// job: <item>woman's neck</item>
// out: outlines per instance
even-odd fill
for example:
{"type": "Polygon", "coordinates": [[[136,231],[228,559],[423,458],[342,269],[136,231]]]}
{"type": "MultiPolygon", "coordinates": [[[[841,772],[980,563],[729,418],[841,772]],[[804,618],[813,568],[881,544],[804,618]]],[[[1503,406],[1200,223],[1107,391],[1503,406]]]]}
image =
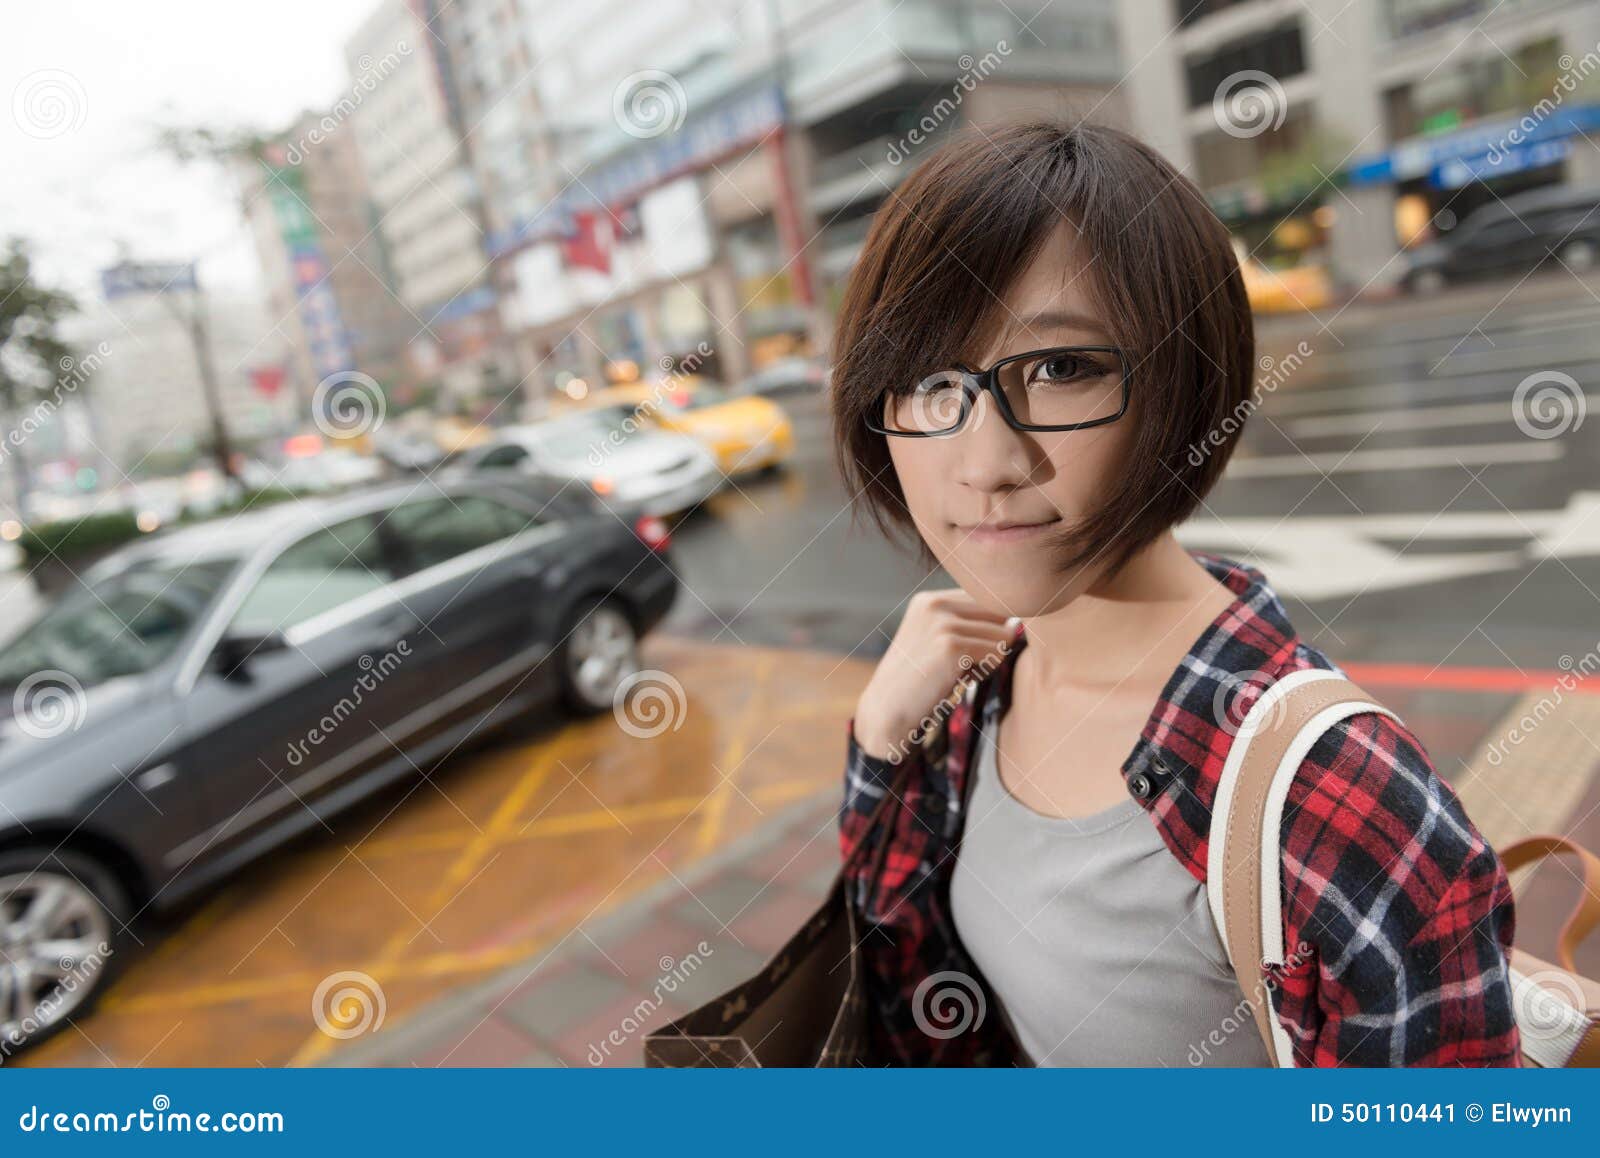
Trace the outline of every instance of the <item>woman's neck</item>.
{"type": "Polygon", "coordinates": [[[1180,655],[1233,600],[1233,594],[1188,553],[1169,530],[1132,559],[1116,575],[1099,582],[1057,610],[1024,620],[1030,683],[1046,686],[1113,685],[1145,675],[1164,681],[1173,666],[1166,661],[1175,652],[1180,655]]]}

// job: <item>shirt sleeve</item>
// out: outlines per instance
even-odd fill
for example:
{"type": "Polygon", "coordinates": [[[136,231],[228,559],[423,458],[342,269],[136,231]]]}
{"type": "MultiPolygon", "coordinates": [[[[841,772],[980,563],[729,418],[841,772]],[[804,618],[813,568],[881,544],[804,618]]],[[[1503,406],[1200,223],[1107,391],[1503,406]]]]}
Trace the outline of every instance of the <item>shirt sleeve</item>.
{"type": "Polygon", "coordinates": [[[1297,1064],[1312,1066],[1518,1066],[1521,1058],[1508,965],[1514,929],[1514,906],[1506,872],[1496,852],[1472,824],[1453,789],[1438,776],[1419,741],[1401,722],[1368,712],[1337,724],[1313,747],[1290,794],[1283,838],[1287,944],[1296,946],[1283,980],[1280,1012],[1291,1025],[1297,1064]]]}
{"type": "Polygon", "coordinates": [[[865,837],[873,815],[886,792],[890,791],[897,774],[906,775],[901,771],[907,762],[914,763],[922,760],[922,749],[913,744],[900,763],[892,763],[887,759],[871,755],[864,751],[857,739],[852,718],[847,726],[847,745],[843,800],[840,815],[840,840],[841,856],[847,859],[859,841],[865,837]]]}

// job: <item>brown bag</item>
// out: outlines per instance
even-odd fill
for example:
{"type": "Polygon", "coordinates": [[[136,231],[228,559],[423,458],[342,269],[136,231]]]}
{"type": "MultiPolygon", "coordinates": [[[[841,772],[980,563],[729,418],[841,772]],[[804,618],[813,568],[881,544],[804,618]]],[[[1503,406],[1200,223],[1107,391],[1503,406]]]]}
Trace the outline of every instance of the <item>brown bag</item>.
{"type": "MultiPolygon", "coordinates": [[[[861,839],[840,872],[822,906],[755,976],[644,1038],[644,1064],[651,1068],[845,1067],[867,1062],[867,1012],[858,917],[846,897],[847,873],[866,848],[899,791],[899,782],[888,786],[861,839]]],[[[886,838],[879,842],[874,868],[868,879],[878,880],[890,841],[886,838]]]]}
{"type": "MultiPolygon", "coordinates": [[[[1328,671],[1295,672],[1266,690],[1241,723],[1220,778],[1213,810],[1208,857],[1208,891],[1211,910],[1268,1053],[1278,1067],[1294,1065],[1289,1039],[1272,1012],[1265,970],[1285,962],[1279,860],[1281,811],[1295,773],[1308,750],[1331,725],[1351,715],[1373,711],[1392,716],[1353,683],[1328,671]]],[[[1561,931],[1558,946],[1559,967],[1514,948],[1510,962],[1514,1009],[1526,1066],[1565,1068],[1600,1066],[1600,983],[1576,974],[1575,948],[1600,922],[1600,858],[1565,837],[1535,836],[1514,843],[1499,854],[1508,873],[1553,853],[1570,853],[1582,863],[1584,893],[1561,931]]]]}

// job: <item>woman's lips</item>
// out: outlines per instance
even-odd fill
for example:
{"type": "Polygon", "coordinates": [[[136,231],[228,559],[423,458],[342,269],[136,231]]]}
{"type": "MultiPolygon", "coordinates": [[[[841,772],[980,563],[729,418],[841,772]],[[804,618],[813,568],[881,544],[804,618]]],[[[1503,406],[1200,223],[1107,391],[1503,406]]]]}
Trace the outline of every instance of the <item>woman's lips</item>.
{"type": "Polygon", "coordinates": [[[966,525],[957,524],[956,528],[968,539],[976,542],[993,544],[1019,542],[1040,534],[1058,523],[1058,518],[1043,521],[1023,523],[1019,522],[1001,522],[966,525]]]}

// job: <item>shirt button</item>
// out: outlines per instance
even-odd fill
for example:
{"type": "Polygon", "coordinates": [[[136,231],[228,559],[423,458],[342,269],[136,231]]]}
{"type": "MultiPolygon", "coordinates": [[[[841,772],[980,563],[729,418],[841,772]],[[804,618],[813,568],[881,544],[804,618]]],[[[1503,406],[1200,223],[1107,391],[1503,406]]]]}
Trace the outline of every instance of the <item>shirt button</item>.
{"type": "Polygon", "coordinates": [[[1136,797],[1142,800],[1147,798],[1152,794],[1153,784],[1149,776],[1142,772],[1137,772],[1130,776],[1128,782],[1129,791],[1136,797]]]}

